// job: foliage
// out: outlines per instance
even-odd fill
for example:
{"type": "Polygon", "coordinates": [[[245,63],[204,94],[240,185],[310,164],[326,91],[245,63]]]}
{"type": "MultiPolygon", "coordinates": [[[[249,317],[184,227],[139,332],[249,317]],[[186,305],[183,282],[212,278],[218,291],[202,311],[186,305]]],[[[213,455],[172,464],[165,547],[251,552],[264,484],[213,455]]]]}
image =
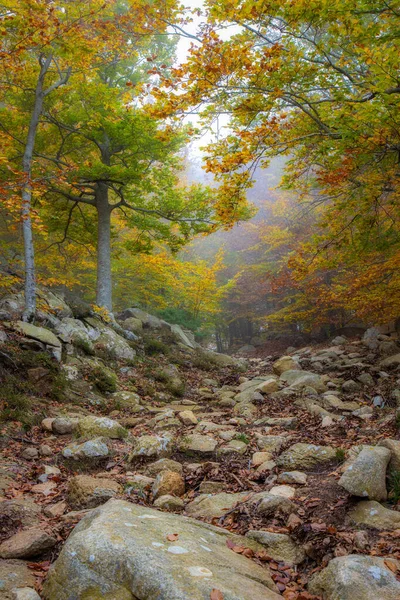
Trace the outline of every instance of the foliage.
{"type": "Polygon", "coordinates": [[[151,356],[159,354],[169,355],[169,347],[163,342],[159,340],[152,338],[144,338],[144,348],[146,355],[151,356]]]}
{"type": "Polygon", "coordinates": [[[107,368],[99,365],[90,368],[88,375],[89,380],[95,385],[99,392],[104,393],[113,393],[117,391],[117,378],[114,372],[107,368]]]}
{"type": "Polygon", "coordinates": [[[209,146],[206,167],[220,183],[218,202],[224,206],[234,202],[243,205],[256,166],[266,167],[274,156],[287,156],[283,186],[295,192],[297,205],[311,216],[311,228],[293,237],[293,225],[288,229],[280,225],[268,232],[267,251],[277,244],[288,249],[277,270],[268,261],[259,267],[268,286],[274,286],[277,302],[289,292],[276,319],[308,326],[329,322],[334,314],[336,319],[357,317],[374,322],[384,321],[399,315],[399,239],[398,150],[399,146],[398,15],[396,4],[378,0],[294,2],[287,0],[255,4],[249,0],[207,2],[208,21],[200,35],[200,44],[193,46],[187,62],[174,70],[157,93],[159,101],[155,114],[179,114],[196,106],[202,113],[204,122],[210,125],[221,112],[230,114],[229,128],[221,139],[209,146]],[[228,34],[234,24],[234,34],[228,34]]]}

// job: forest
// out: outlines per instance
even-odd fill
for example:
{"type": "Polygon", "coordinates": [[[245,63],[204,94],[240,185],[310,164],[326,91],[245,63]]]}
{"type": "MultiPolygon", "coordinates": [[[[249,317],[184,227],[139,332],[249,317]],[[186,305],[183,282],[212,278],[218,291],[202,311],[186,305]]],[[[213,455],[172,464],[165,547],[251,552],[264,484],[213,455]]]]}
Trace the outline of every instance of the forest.
{"type": "Polygon", "coordinates": [[[400,587],[400,0],[174,0],[0,0],[0,600],[399,600],[400,587]]]}

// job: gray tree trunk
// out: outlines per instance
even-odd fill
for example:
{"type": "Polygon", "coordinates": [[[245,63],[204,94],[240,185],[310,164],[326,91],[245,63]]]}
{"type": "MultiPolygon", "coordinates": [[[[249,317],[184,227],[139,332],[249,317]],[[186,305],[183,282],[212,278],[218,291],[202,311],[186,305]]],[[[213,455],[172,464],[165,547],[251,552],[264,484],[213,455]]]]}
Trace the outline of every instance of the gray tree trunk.
{"type": "Polygon", "coordinates": [[[52,54],[46,57],[42,55],[39,58],[40,70],[35,90],[35,97],[22,162],[22,168],[24,175],[21,194],[22,198],[21,216],[24,246],[25,272],[25,308],[22,320],[29,321],[33,320],[36,310],[36,285],[34,251],[33,236],[31,216],[32,188],[32,161],[37,131],[45,97],[54,90],[67,82],[71,72],[69,67],[62,77],[45,90],[44,85],[45,78],[53,59],[52,54]]]}
{"type": "Polygon", "coordinates": [[[112,209],[108,201],[108,187],[106,184],[99,182],[96,187],[96,205],[98,216],[97,264],[97,279],[96,302],[98,306],[106,308],[110,312],[112,312],[112,287],[111,264],[111,213],[112,209]]]}
{"type": "Polygon", "coordinates": [[[36,283],[34,253],[33,236],[31,216],[32,185],[31,181],[32,161],[36,135],[40,117],[42,112],[44,95],[43,90],[43,84],[44,78],[49,66],[50,61],[46,60],[41,66],[35,91],[35,99],[30,121],[27,138],[22,161],[24,180],[22,186],[22,205],[21,212],[24,247],[25,271],[25,308],[23,316],[23,320],[30,321],[34,318],[36,310],[36,283]]]}

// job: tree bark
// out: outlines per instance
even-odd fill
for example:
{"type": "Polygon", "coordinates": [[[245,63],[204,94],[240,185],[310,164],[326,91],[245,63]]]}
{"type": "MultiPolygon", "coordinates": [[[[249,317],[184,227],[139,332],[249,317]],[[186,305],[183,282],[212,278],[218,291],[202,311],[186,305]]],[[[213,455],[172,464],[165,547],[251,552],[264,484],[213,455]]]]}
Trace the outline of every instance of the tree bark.
{"type": "Polygon", "coordinates": [[[22,187],[22,205],[21,212],[24,248],[25,270],[25,308],[23,316],[23,320],[30,321],[34,318],[36,310],[36,283],[34,253],[33,236],[31,216],[32,186],[31,180],[32,166],[32,159],[38,125],[43,106],[44,93],[43,92],[43,82],[50,63],[47,59],[41,66],[35,91],[35,98],[28,131],[27,139],[24,151],[22,163],[24,176],[22,187]]]}
{"type": "Polygon", "coordinates": [[[111,265],[111,208],[108,201],[108,187],[105,183],[99,182],[96,187],[96,205],[98,216],[97,264],[97,279],[96,302],[98,306],[106,308],[110,312],[112,312],[112,288],[111,265]]]}

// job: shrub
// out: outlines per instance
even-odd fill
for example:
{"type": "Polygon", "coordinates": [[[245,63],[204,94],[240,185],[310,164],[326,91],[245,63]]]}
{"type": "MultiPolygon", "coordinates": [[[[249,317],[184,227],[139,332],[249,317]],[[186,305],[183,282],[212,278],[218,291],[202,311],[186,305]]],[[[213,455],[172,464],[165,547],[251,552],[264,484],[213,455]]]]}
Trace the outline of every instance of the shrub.
{"type": "Polygon", "coordinates": [[[156,339],[148,338],[144,340],[144,348],[145,354],[149,356],[153,356],[159,354],[169,355],[169,347],[163,342],[156,339]]]}

